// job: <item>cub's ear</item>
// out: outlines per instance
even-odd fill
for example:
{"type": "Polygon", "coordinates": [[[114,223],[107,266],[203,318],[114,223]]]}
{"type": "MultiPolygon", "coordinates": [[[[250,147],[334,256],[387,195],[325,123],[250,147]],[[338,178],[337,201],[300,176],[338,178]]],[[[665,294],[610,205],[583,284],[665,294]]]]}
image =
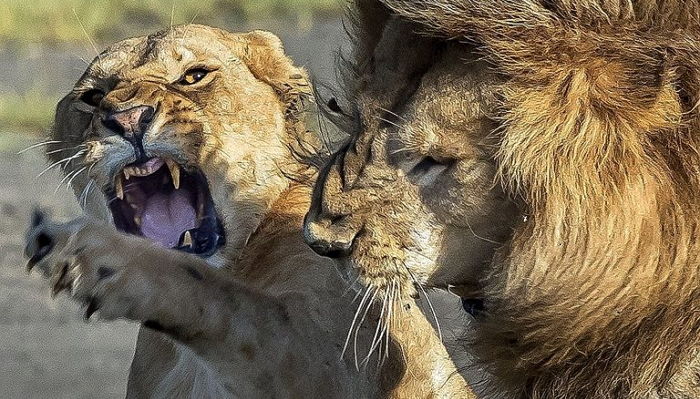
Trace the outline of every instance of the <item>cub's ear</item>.
{"type": "Polygon", "coordinates": [[[285,53],[281,40],[274,34],[264,31],[254,31],[243,35],[247,42],[244,61],[256,78],[268,84],[275,90],[286,107],[286,113],[288,117],[296,117],[303,109],[303,102],[311,97],[312,91],[307,72],[302,68],[295,66],[292,61],[285,53]]]}

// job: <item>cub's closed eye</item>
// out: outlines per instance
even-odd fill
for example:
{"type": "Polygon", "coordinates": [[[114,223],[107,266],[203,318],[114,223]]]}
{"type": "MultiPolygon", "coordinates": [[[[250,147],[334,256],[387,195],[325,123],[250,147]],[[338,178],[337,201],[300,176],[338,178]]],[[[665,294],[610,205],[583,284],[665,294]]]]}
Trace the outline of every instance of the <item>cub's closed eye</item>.
{"type": "Polygon", "coordinates": [[[99,106],[100,103],[105,96],[104,92],[98,89],[90,89],[81,95],[80,98],[81,101],[91,106],[95,107],[99,106]]]}
{"type": "Polygon", "coordinates": [[[188,70],[178,82],[179,84],[184,85],[192,85],[199,82],[205,78],[212,71],[207,69],[199,67],[201,68],[195,68],[188,70]]]}

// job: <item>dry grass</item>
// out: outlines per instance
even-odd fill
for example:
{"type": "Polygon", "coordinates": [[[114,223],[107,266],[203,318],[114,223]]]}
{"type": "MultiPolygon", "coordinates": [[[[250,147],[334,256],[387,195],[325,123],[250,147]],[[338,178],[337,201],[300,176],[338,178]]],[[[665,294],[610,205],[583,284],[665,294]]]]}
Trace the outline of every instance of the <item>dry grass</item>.
{"type": "Polygon", "coordinates": [[[263,18],[289,17],[304,20],[325,15],[334,15],[341,11],[344,4],[344,0],[140,0],[38,0],[29,2],[25,0],[3,0],[0,4],[0,42],[33,43],[61,43],[82,41],[87,37],[100,41],[109,41],[122,37],[149,31],[174,23],[185,23],[195,20],[203,20],[224,24],[234,21],[244,21],[263,18]]]}

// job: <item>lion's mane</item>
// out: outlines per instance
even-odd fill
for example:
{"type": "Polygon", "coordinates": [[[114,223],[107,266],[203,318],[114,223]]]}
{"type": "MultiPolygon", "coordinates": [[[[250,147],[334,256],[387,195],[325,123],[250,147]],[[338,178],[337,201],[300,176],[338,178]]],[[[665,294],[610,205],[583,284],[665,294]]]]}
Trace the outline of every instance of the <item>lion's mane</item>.
{"type": "MultiPolygon", "coordinates": [[[[489,314],[478,329],[475,349],[497,375],[496,383],[531,398],[608,398],[693,397],[700,392],[698,350],[700,346],[700,110],[700,2],[693,0],[541,0],[381,0],[390,11],[417,23],[425,35],[451,40],[475,41],[483,55],[505,79],[497,155],[500,184],[523,204],[523,220],[517,227],[513,238],[498,254],[486,282],[489,314]]],[[[354,48],[359,55],[380,35],[372,30],[372,21],[386,19],[387,11],[375,1],[358,1],[359,16],[365,28],[354,48]]]]}

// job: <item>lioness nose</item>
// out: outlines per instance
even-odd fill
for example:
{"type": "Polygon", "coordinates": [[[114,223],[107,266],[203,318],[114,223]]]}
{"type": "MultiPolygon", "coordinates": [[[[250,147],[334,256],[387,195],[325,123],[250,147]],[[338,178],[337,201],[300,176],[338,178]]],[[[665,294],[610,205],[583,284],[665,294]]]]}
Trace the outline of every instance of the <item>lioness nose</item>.
{"type": "Polygon", "coordinates": [[[152,106],[141,105],[123,111],[115,112],[110,112],[104,115],[101,122],[110,130],[128,139],[138,138],[140,139],[154,118],[155,110],[152,106]]]}
{"type": "Polygon", "coordinates": [[[346,239],[334,233],[327,227],[320,223],[311,220],[307,217],[304,223],[303,235],[306,242],[315,252],[322,256],[333,258],[340,258],[348,256],[352,249],[353,239],[346,239]]]}

